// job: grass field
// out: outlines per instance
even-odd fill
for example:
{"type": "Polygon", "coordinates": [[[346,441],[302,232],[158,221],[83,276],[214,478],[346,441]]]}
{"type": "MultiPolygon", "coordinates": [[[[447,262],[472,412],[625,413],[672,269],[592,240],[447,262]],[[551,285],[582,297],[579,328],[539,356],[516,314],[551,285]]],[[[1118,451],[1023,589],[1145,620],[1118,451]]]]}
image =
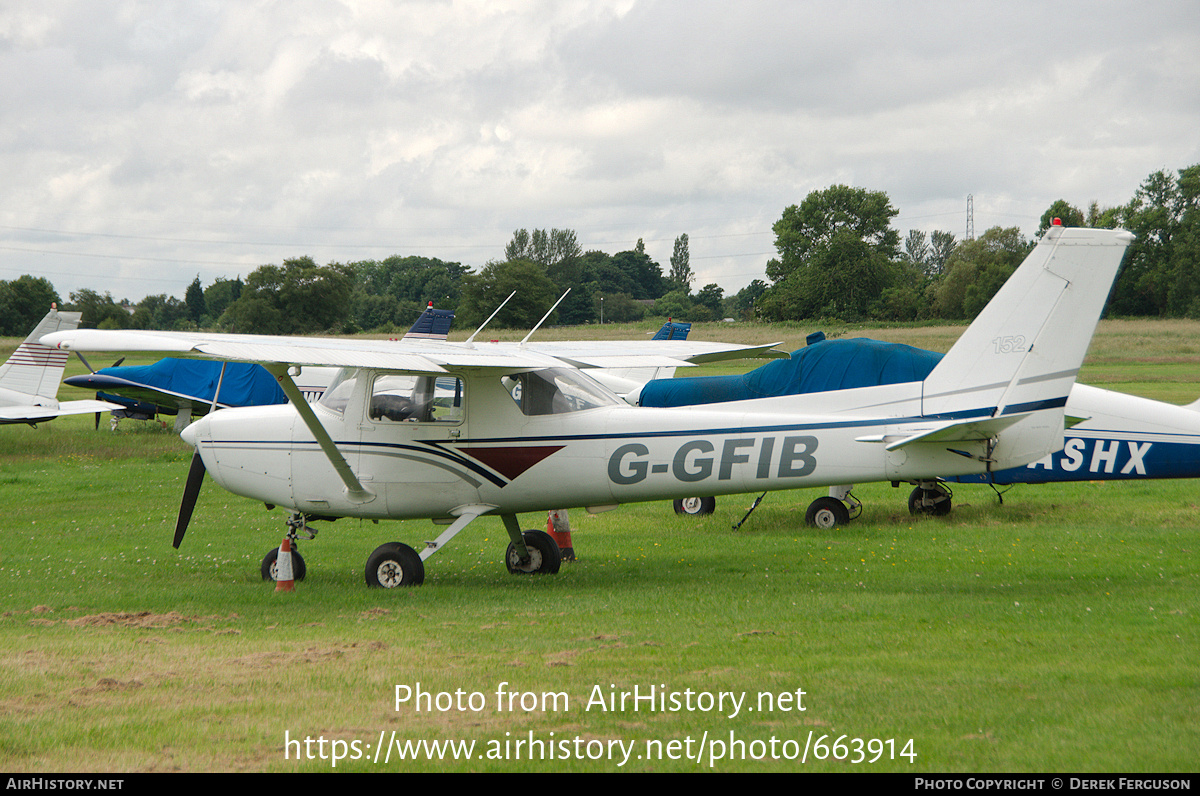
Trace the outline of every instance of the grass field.
{"type": "MultiPolygon", "coordinates": [[[[988,487],[956,486],[954,514],[943,519],[911,518],[904,507],[908,489],[876,484],[856,487],[866,511],[846,528],[823,532],[803,526],[803,511],[818,490],[771,493],[741,531],[730,530],[754,497],[722,498],[710,518],[677,518],[664,502],[629,506],[594,517],[572,511],[577,561],[553,577],[513,578],[501,562],[507,540],[498,519],[480,519],[428,563],[425,587],[388,592],[365,589],[362,568],[368,552],[384,540],[417,544],[437,533],[428,522],[337,522],[302,547],[310,573],[293,594],[278,594],[259,577],[259,561],[282,536],[284,515],[206,484],[181,551],[169,543],[191,451],[167,429],[127,421],[114,433],[84,417],[0,429],[0,766],[5,771],[1001,771],[1194,771],[1200,747],[1200,498],[1192,481],[1102,482],[1016,487],[999,503],[988,487]],[[471,759],[421,759],[373,758],[394,736],[398,741],[474,741],[471,759]],[[659,711],[606,701],[633,688],[674,691],[685,704],[659,711]],[[419,687],[429,701],[395,703],[419,687]]],[[[1200,323],[1105,321],[1080,380],[1179,404],[1200,398],[1200,323]]],[[[807,329],[710,325],[696,328],[698,337],[801,345],[807,329]]],[[[946,350],[962,328],[826,329],[946,350]]],[[[582,331],[636,338],[648,327],[582,331]]]]}

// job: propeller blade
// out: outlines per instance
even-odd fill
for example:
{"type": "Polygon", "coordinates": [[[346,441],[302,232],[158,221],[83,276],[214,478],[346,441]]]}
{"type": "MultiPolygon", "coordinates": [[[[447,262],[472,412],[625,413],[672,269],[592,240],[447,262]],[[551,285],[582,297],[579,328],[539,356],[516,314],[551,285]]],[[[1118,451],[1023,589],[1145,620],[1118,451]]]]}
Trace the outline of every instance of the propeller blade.
{"type": "Polygon", "coordinates": [[[181,504],[174,536],[173,546],[178,549],[186,532],[206,471],[203,461],[199,452],[197,450],[192,459],[181,504]]]}
{"type": "Polygon", "coordinates": [[[118,367],[124,362],[126,357],[122,356],[111,365],[112,368],[118,367]]]}
{"type": "Polygon", "coordinates": [[[90,373],[94,374],[97,372],[90,364],[86,358],[77,350],[74,353],[85,366],[90,373]]]}
{"type": "Polygon", "coordinates": [[[100,422],[101,414],[103,413],[97,412],[95,414],[94,430],[98,430],[100,422]]]}

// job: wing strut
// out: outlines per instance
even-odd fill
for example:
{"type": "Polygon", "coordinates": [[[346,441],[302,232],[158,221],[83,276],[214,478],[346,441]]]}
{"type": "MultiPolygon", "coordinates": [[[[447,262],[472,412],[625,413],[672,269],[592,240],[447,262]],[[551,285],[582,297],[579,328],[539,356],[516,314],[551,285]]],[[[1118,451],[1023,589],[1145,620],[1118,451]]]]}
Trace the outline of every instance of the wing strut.
{"type": "Polygon", "coordinates": [[[346,487],[348,497],[354,502],[367,503],[375,499],[376,495],[362,485],[324,427],[317,418],[311,406],[295,384],[288,372],[288,366],[281,363],[260,363],[273,375],[336,471],[346,487]]]}

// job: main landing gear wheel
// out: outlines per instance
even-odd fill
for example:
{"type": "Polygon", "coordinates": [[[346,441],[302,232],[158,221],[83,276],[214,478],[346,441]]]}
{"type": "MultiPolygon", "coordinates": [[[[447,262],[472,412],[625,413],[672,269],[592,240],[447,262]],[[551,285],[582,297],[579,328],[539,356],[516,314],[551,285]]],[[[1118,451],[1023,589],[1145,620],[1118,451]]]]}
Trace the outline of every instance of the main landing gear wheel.
{"type": "Polygon", "coordinates": [[[943,488],[933,489],[927,489],[920,487],[915,487],[910,494],[908,502],[910,513],[915,515],[938,516],[944,516],[950,513],[952,506],[951,494],[943,488]]]}
{"type": "Polygon", "coordinates": [[[830,529],[847,524],[850,519],[848,508],[842,501],[832,497],[821,497],[811,503],[806,512],[805,521],[808,525],[823,529],[830,529]]]}
{"type": "Polygon", "coordinates": [[[424,564],[414,549],[402,543],[393,542],[381,545],[374,550],[367,561],[365,569],[365,578],[368,586],[378,588],[392,588],[421,585],[424,580],[424,564]]]}
{"type": "Polygon", "coordinates": [[[674,510],[677,515],[704,516],[713,514],[715,507],[715,497],[691,497],[687,498],[674,500],[674,510]]]}
{"type": "Polygon", "coordinates": [[[513,574],[555,574],[559,571],[561,563],[561,552],[555,540],[546,532],[538,530],[527,530],[521,534],[531,559],[523,564],[514,545],[510,543],[507,549],[505,558],[508,571],[513,574]]]}
{"type": "MultiPolygon", "coordinates": [[[[277,560],[279,553],[279,548],[274,548],[265,555],[261,565],[261,576],[264,581],[277,581],[277,560]]],[[[293,549],[291,555],[294,580],[299,581],[304,580],[306,573],[306,564],[298,551],[293,549]]]]}

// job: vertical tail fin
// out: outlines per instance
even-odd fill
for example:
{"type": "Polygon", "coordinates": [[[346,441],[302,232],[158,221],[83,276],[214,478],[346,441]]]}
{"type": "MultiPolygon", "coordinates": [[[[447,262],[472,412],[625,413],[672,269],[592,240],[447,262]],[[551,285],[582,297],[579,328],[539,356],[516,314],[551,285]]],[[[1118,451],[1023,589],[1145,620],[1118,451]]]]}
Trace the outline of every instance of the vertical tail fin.
{"type": "Polygon", "coordinates": [[[675,322],[670,317],[652,338],[652,340],[686,340],[691,328],[691,323],[675,322]]]}
{"type": "Polygon", "coordinates": [[[978,431],[995,440],[987,457],[988,469],[999,470],[1037,460],[1063,447],[1064,408],[1126,249],[1134,236],[1122,230],[1069,229],[1056,226],[1051,229],[922,384],[922,415],[951,418],[989,418],[978,431]]]}
{"type": "Polygon", "coordinates": [[[451,327],[454,316],[454,311],[435,309],[431,301],[428,306],[406,334],[403,339],[423,339],[446,340],[451,327]]]}
{"type": "Polygon", "coordinates": [[[1053,226],[923,383],[922,414],[928,416],[999,416],[1064,405],[1078,372],[1132,234],[1122,230],[1081,229],[1053,226]]]}
{"type": "Polygon", "coordinates": [[[37,342],[42,336],[58,331],[69,331],[77,328],[82,314],[75,312],[59,312],[54,306],[4,364],[0,366],[0,389],[54,400],[66,362],[68,353],[37,342]]]}

